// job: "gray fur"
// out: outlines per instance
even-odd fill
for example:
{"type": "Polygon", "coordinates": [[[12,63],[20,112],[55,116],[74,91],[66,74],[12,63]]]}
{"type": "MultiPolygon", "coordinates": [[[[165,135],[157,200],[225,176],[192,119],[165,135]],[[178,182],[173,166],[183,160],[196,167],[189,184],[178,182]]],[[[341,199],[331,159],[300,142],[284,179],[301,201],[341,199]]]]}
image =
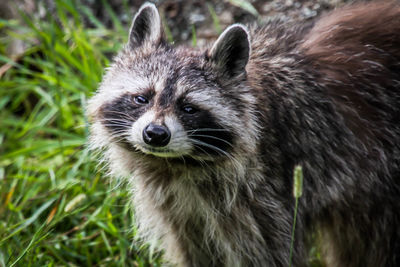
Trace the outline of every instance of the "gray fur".
{"type": "MultiPolygon", "coordinates": [[[[145,25],[144,36],[138,35],[134,25],[130,34],[135,39],[115,59],[96,94],[90,101],[88,111],[92,124],[90,142],[92,148],[100,150],[113,176],[123,176],[129,184],[141,237],[165,250],[166,260],[179,266],[289,266],[289,251],[294,210],[294,199],[292,193],[294,165],[302,165],[304,173],[304,192],[299,205],[293,261],[295,266],[306,266],[310,241],[314,236],[321,245],[323,256],[328,266],[400,266],[400,34],[400,8],[398,2],[376,2],[345,7],[307,25],[297,25],[276,21],[248,30],[240,25],[229,27],[210,50],[199,50],[183,47],[170,47],[158,31],[159,25],[145,25]],[[155,149],[147,146],[141,139],[141,132],[150,122],[163,125],[171,131],[171,142],[164,147],[155,149]],[[187,129],[199,123],[198,119],[208,121],[215,129],[201,132],[213,135],[199,146],[199,131],[187,129]],[[136,95],[147,96],[148,104],[129,102],[136,95]],[[248,51],[249,55],[241,54],[236,58],[232,51],[248,51]],[[193,111],[192,106],[200,115],[184,114],[182,110],[193,111]],[[246,41],[232,42],[240,37],[246,41]]],[[[159,20],[155,7],[147,3],[135,18],[147,23],[159,20]]]]}

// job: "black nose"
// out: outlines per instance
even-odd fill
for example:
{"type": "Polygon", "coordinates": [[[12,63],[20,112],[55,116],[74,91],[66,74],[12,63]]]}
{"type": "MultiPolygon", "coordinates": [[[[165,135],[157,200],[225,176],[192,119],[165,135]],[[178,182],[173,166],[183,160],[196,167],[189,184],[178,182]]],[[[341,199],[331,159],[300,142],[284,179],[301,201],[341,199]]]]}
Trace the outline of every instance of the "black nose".
{"type": "Polygon", "coordinates": [[[171,136],[170,131],[164,126],[160,125],[156,125],[152,123],[149,124],[149,125],[145,127],[142,134],[144,142],[149,145],[156,147],[160,147],[165,146],[169,143],[171,136]]]}

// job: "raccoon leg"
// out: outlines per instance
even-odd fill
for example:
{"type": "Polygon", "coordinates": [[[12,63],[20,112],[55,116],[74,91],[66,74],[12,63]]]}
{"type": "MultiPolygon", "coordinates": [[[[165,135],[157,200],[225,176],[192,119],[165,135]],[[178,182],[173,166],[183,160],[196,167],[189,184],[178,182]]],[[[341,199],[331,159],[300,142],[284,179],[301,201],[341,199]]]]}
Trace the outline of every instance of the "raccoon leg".
{"type": "Polygon", "coordinates": [[[397,214],[393,213],[392,209],[386,207],[382,203],[381,211],[376,210],[360,213],[355,211],[337,212],[330,217],[330,222],[323,225],[320,229],[320,243],[322,255],[327,266],[332,267],[339,267],[343,266],[350,267],[375,267],[379,266],[392,267],[400,266],[400,231],[399,233],[400,222],[397,214]]]}

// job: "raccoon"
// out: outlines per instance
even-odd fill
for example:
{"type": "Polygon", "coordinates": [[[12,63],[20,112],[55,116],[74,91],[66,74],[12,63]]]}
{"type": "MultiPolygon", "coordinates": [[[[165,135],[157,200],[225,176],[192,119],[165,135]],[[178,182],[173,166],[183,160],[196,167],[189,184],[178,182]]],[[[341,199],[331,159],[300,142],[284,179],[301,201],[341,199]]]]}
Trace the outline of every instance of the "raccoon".
{"type": "Polygon", "coordinates": [[[197,49],[183,46],[173,47],[164,37],[158,11],[153,4],[145,3],[134,17],[126,46],[114,59],[96,93],[88,103],[87,112],[91,122],[90,147],[101,152],[112,176],[124,178],[131,192],[140,237],[165,251],[166,262],[179,266],[288,266],[291,260],[295,266],[308,266],[308,254],[312,240],[317,239],[326,266],[400,266],[400,4],[391,0],[349,5],[325,15],[313,22],[300,24],[275,19],[265,25],[248,27],[237,23],[228,27],[210,48],[197,49]],[[293,254],[290,259],[290,248],[295,205],[293,194],[293,170],[296,165],[302,165],[304,178],[303,196],[299,200],[293,254]]]}

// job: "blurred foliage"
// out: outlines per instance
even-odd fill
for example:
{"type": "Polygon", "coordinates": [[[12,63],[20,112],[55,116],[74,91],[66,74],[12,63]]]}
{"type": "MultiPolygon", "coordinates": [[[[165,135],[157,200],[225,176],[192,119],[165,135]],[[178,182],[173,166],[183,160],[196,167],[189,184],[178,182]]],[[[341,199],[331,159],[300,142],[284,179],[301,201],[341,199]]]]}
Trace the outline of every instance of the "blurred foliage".
{"type": "Polygon", "coordinates": [[[86,100],[95,90],[101,80],[103,70],[109,63],[109,57],[118,51],[128,35],[104,0],[104,7],[113,19],[113,28],[106,27],[92,14],[91,10],[77,1],[67,0],[57,0],[52,14],[48,13],[44,19],[38,19],[22,14],[23,22],[0,20],[0,29],[4,34],[0,39],[0,64],[2,70],[0,84],[0,266],[52,266],[56,265],[87,266],[160,266],[157,255],[150,255],[146,248],[138,247],[134,241],[135,229],[133,225],[133,214],[127,205],[128,199],[127,191],[122,187],[115,188],[99,171],[98,164],[85,147],[88,130],[84,112],[86,100]],[[5,57],[7,46],[11,44],[11,39],[19,39],[28,45],[28,50],[14,58],[5,57]],[[88,19],[94,27],[88,28],[82,23],[88,19]]]}

